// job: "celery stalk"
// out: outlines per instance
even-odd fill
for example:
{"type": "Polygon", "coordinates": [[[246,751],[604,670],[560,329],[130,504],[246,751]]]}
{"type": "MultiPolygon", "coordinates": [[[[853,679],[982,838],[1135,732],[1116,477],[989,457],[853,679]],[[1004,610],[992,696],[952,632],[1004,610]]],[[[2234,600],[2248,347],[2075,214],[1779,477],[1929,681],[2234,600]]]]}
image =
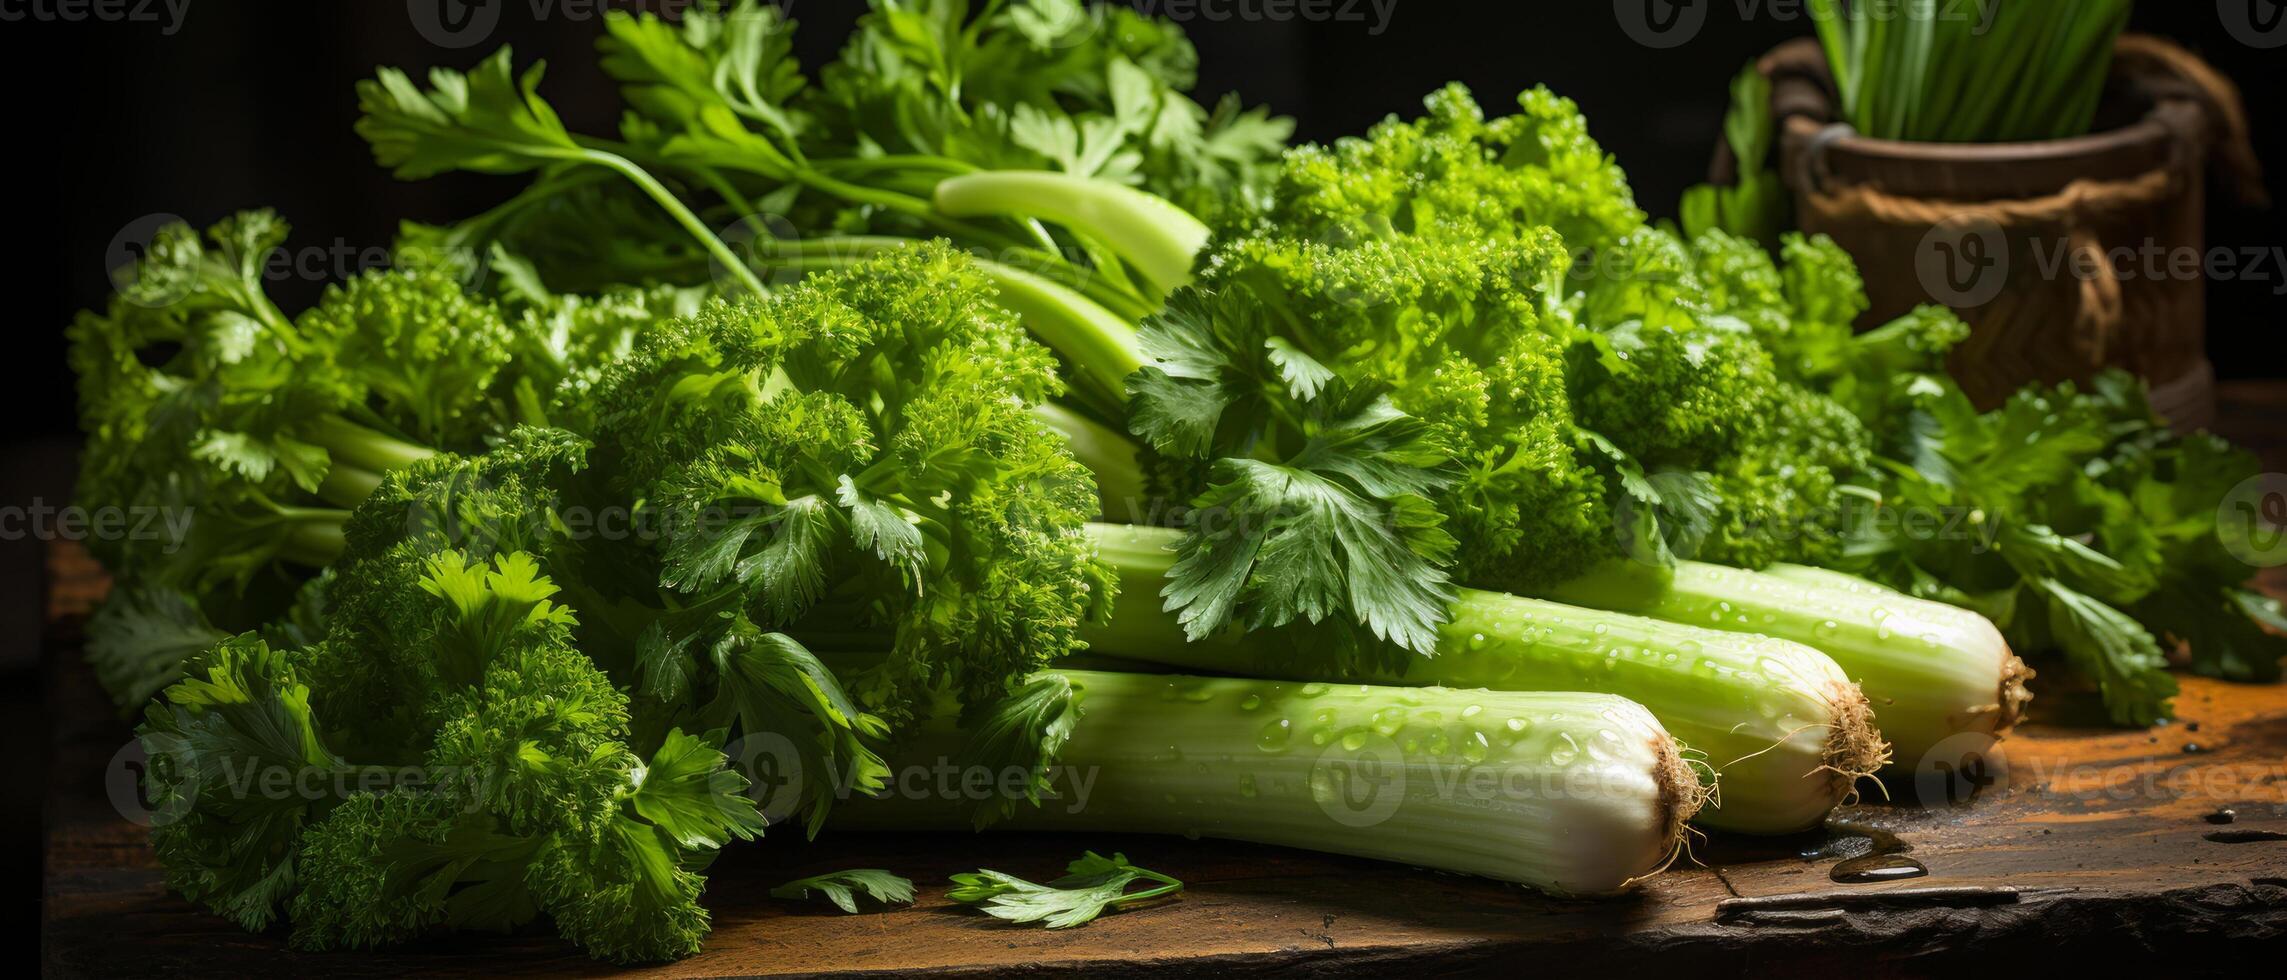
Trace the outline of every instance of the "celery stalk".
{"type": "Polygon", "coordinates": [[[1665,590],[1618,592],[1571,584],[1552,591],[1556,598],[1683,624],[1789,638],[1824,651],[1855,679],[1873,703],[1900,765],[1918,765],[1941,746],[1949,759],[1981,752],[2013,728],[2030,696],[2024,683],[2033,674],[2010,650],[1996,626],[1975,612],[1906,595],[1855,577],[1820,569],[1781,565],[1760,573],[1696,562],[1680,562],[1665,590]]]}
{"type": "MultiPolygon", "coordinates": [[[[1235,839],[1392,861],[1516,882],[1562,895],[1617,893],[1660,868],[1679,852],[1683,825],[1704,796],[1673,740],[1648,711],[1622,698],[1603,694],[1487,692],[1059,670],[1078,695],[1079,719],[1061,750],[1053,797],[1022,807],[1002,827],[1031,830],[1164,834],[1235,839]]],[[[958,765],[966,737],[944,711],[894,760],[887,794],[837,807],[834,826],[904,830],[962,826],[961,805],[990,790],[958,765]]]]}
{"type": "Polygon", "coordinates": [[[1045,171],[987,171],[946,178],[935,186],[932,203],[939,212],[952,217],[1023,216],[1052,221],[1100,240],[1131,265],[1162,295],[1190,281],[1194,259],[1210,237],[1209,229],[1194,216],[1162,198],[1108,181],[1045,171]]]}
{"type": "Polygon", "coordinates": [[[1698,816],[1702,824],[1750,833],[1783,833],[1814,827],[1831,808],[1851,795],[1856,779],[1880,767],[1885,750],[1865,698],[1834,660],[1800,643],[1688,626],[1498,593],[1462,589],[1442,630],[1435,657],[1412,658],[1399,668],[1343,663],[1280,643],[1275,634],[1223,634],[1187,645],[1173,615],[1161,610],[1158,592],[1179,533],[1155,528],[1094,525],[1100,549],[1121,574],[1122,588],[1110,623],[1085,635],[1092,653],[1194,670],[1304,679],[1533,691],[1587,690],[1621,695],[1644,705],[1720,773],[1722,790],[1716,804],[1698,816]]]}

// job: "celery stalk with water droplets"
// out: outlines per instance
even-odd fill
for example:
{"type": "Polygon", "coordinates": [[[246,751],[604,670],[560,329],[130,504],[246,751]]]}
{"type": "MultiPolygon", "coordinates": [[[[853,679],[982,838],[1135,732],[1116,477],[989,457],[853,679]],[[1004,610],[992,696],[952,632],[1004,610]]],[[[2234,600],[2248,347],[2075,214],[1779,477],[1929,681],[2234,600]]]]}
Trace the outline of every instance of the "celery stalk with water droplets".
{"type": "MultiPolygon", "coordinates": [[[[1003,827],[1029,830],[1165,834],[1233,839],[1385,860],[1515,882],[1560,895],[1597,895],[1622,891],[1679,854],[1684,825],[1705,795],[1673,739],[1647,710],[1621,697],[1591,693],[1526,693],[1057,670],[1076,692],[1080,716],[1057,757],[1056,797],[1020,806],[1003,827]]],[[[835,826],[901,830],[963,826],[960,804],[976,800],[956,779],[951,801],[941,784],[892,776],[887,795],[837,808],[835,826]]],[[[950,705],[892,759],[892,773],[933,772],[961,755],[966,736],[950,705]]]]}
{"type": "Polygon", "coordinates": [[[1551,593],[1566,601],[1635,613],[1675,623],[1783,637],[1813,646],[1831,656],[1862,687],[1876,709],[1899,766],[1917,766],[1943,743],[1945,758],[1926,761],[1951,763],[1963,755],[1981,752],[2014,727],[2031,695],[2024,684],[2033,674],[2013,653],[1993,622],[1973,611],[1913,597],[1844,573],[1795,565],[1780,565],[1758,572],[1688,561],[1679,563],[1666,589],[1627,593],[1569,586],[1551,593]]]}
{"type": "Polygon", "coordinates": [[[1701,628],[1498,593],[1462,589],[1441,632],[1435,656],[1410,658],[1402,670],[1344,665],[1279,642],[1276,632],[1241,635],[1231,631],[1190,644],[1158,596],[1178,532],[1146,527],[1091,525],[1102,553],[1120,571],[1122,586],[1110,624],[1086,632],[1090,653],[1191,670],[1304,679],[1529,691],[1588,690],[1620,695],[1641,703],[1721,774],[1721,793],[1698,817],[1704,825],[1751,833],[1784,833],[1810,828],[1852,793],[1855,779],[1880,767],[1886,751],[1866,699],[1832,658],[1799,643],[1701,628]]]}

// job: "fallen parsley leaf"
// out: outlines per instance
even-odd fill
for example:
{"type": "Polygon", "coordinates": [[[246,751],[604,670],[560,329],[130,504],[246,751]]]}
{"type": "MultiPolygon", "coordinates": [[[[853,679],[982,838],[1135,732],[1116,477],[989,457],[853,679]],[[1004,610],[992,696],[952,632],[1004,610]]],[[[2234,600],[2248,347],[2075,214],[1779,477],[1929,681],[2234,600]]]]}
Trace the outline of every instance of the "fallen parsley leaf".
{"type": "Polygon", "coordinates": [[[1068,874],[1043,885],[991,870],[952,875],[955,884],[946,897],[957,903],[978,905],[985,913],[1011,922],[1026,923],[1045,920],[1047,928],[1067,928],[1091,921],[1109,908],[1120,909],[1183,891],[1180,880],[1131,865],[1121,852],[1107,858],[1091,851],[1068,865],[1068,874]],[[1126,889],[1137,880],[1158,882],[1158,886],[1131,893],[1126,889]]]}
{"type": "Polygon", "coordinates": [[[910,880],[887,871],[878,869],[850,869],[791,881],[770,889],[769,894],[775,898],[798,900],[809,898],[813,892],[821,894],[846,913],[858,914],[857,893],[863,892],[866,897],[883,904],[911,904],[914,899],[914,886],[910,880]]]}

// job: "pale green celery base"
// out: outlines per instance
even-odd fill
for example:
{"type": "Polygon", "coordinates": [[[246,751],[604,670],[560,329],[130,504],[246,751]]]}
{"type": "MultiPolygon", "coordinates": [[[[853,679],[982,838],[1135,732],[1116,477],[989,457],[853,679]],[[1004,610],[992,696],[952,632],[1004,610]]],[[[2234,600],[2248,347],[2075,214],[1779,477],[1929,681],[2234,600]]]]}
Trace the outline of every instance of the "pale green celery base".
{"type": "Polygon", "coordinates": [[[336,517],[315,516],[298,518],[279,550],[279,557],[291,562],[313,568],[322,568],[340,556],[346,545],[343,531],[346,514],[336,517]]]}
{"type": "Polygon", "coordinates": [[[1125,379],[1145,364],[1134,325],[1081,294],[1049,279],[1000,263],[975,258],[975,264],[996,285],[998,303],[1017,315],[1036,339],[1063,357],[1081,384],[1074,386],[1110,417],[1120,417],[1126,401],[1125,379]]]}
{"type": "MultiPolygon", "coordinates": [[[[1561,894],[1602,894],[1620,890],[1670,860],[1697,792],[1669,737],[1648,713],[1622,698],[1592,694],[1526,694],[1063,671],[1082,690],[1082,718],[1062,754],[1061,798],[1025,807],[1001,828],[1218,837],[1379,859],[1518,882],[1561,894]]],[[[959,736],[940,722],[892,761],[894,775],[888,798],[848,801],[835,810],[835,826],[898,829],[966,827],[964,806],[947,801],[927,772],[959,747],[959,736]]]]}
{"type": "Polygon", "coordinates": [[[328,470],[316,491],[318,498],[338,507],[353,509],[371,495],[378,488],[383,477],[378,473],[360,468],[337,460],[328,470]]]}
{"type": "Polygon", "coordinates": [[[1879,738],[1853,708],[1859,695],[1834,661],[1799,643],[1699,628],[1497,593],[1462,590],[1433,657],[1414,659],[1402,674],[1379,670],[1344,676],[1322,658],[1279,651],[1270,637],[1220,635],[1187,644],[1173,614],[1161,611],[1158,592],[1175,534],[1158,529],[1094,526],[1099,547],[1123,577],[1111,625],[1086,632],[1090,652],[1199,671],[1512,691],[1596,691],[1621,695],[1647,706],[1670,732],[1719,770],[1719,805],[1700,812],[1705,825],[1751,833],[1785,833],[1813,827],[1851,791],[1855,773],[1874,767],[1879,738]]]}
{"type": "Polygon", "coordinates": [[[1817,648],[1835,660],[1860,685],[1874,707],[1878,725],[1893,745],[1893,764],[1910,769],[1942,744],[1948,756],[1983,750],[2015,720],[2019,706],[2008,703],[2010,652],[1997,627],[1975,612],[1915,598],[1838,573],[1786,565],[1761,573],[1696,562],[1681,562],[1669,589],[1630,609],[1640,614],[1676,623],[1782,637],[1817,648]]]}
{"type": "Polygon", "coordinates": [[[1189,282],[1196,255],[1210,238],[1210,230],[1195,217],[1162,198],[1116,183],[1045,171],[991,171],[948,178],[937,185],[932,200],[939,212],[956,217],[1016,215],[1045,219],[1100,240],[1131,265],[1161,294],[1189,282]]]}
{"type": "Polygon", "coordinates": [[[333,415],[327,415],[312,421],[307,434],[314,443],[327,450],[334,459],[371,472],[380,473],[412,465],[436,455],[433,449],[400,440],[333,415]]]}

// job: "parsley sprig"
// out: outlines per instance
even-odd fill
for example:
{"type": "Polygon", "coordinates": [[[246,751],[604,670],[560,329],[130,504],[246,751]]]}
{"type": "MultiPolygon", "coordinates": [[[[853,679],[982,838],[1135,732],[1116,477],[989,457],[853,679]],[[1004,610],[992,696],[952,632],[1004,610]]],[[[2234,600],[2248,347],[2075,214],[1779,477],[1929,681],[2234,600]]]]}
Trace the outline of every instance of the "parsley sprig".
{"type": "Polygon", "coordinates": [[[1042,922],[1051,929],[1069,928],[1094,920],[1108,909],[1122,910],[1181,892],[1185,885],[1175,878],[1130,864],[1122,852],[1108,858],[1090,850],[1067,866],[1068,874],[1043,885],[990,869],[951,876],[956,885],[946,895],[951,901],[978,906],[986,914],[1015,923],[1042,922]],[[1137,891],[1127,891],[1137,881],[1158,883],[1137,891]]]}

